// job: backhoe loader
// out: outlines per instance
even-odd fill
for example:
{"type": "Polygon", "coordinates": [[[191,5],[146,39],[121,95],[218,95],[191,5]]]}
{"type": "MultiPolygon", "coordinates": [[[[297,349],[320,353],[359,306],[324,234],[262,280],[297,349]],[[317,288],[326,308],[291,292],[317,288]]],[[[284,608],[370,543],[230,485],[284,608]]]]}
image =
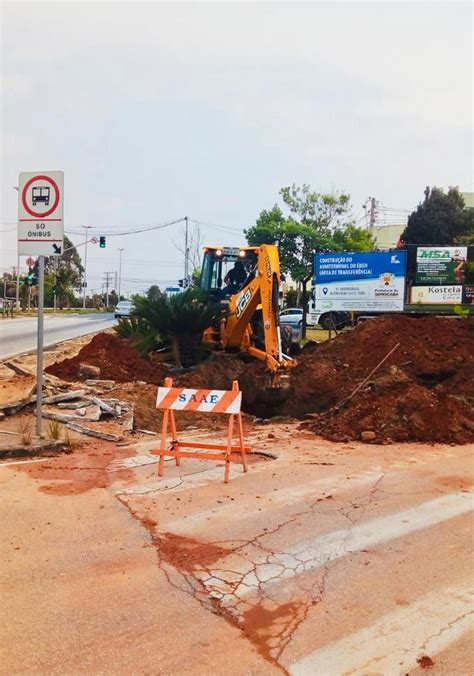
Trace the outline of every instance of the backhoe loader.
{"type": "Polygon", "coordinates": [[[228,312],[219,325],[210,327],[204,331],[203,342],[215,349],[231,352],[244,352],[266,363],[268,379],[268,386],[272,389],[280,389],[285,386],[289,372],[297,363],[288,354],[291,342],[291,328],[279,324],[279,301],[280,269],[278,249],[275,245],[264,244],[258,247],[205,247],[200,283],[200,287],[208,294],[209,301],[228,304],[228,312]]]}

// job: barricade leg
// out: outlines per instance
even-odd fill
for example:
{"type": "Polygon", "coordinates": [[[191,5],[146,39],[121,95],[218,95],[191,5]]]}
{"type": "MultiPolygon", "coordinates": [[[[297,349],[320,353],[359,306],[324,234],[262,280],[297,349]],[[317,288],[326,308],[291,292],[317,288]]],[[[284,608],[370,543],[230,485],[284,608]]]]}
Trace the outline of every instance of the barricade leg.
{"type": "Polygon", "coordinates": [[[227,439],[227,447],[225,467],[224,483],[228,483],[229,479],[230,461],[231,450],[233,434],[234,422],[234,413],[229,416],[228,432],[227,439]]]}
{"type": "Polygon", "coordinates": [[[237,414],[238,424],[238,431],[241,454],[243,467],[243,471],[247,473],[247,461],[246,457],[244,437],[243,430],[243,423],[241,413],[237,414]]]}
{"type": "Polygon", "coordinates": [[[165,409],[163,415],[162,432],[161,436],[160,453],[160,457],[158,470],[158,474],[160,477],[163,476],[164,468],[164,463],[166,448],[166,442],[168,423],[169,413],[169,409],[165,409]]]}
{"type": "Polygon", "coordinates": [[[175,457],[176,465],[180,467],[179,446],[179,442],[177,436],[176,424],[173,410],[170,410],[170,418],[172,438],[172,446],[173,450],[176,454],[175,457]]]}

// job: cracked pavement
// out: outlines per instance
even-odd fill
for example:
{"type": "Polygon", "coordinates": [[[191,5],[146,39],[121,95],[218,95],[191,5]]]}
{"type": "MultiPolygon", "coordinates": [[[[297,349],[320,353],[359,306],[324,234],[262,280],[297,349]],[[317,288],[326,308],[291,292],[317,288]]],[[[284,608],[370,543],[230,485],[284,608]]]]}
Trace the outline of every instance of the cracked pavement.
{"type": "MultiPolygon", "coordinates": [[[[119,560],[125,550],[135,563],[146,554],[146,597],[141,597],[133,574],[126,576],[134,590],[133,614],[140,619],[126,627],[125,652],[136,673],[329,674],[421,674],[424,656],[433,661],[432,673],[470,674],[474,670],[470,586],[472,582],[472,445],[459,447],[412,444],[384,446],[330,443],[298,430],[296,424],[282,424],[256,427],[248,440],[253,448],[276,457],[252,456],[246,476],[233,464],[230,483],[222,484],[222,467],[208,462],[184,459],[180,468],[167,461],[165,476],[159,480],[152,450],[157,442],[148,440],[112,451],[106,462],[88,462],[98,449],[69,466],[66,477],[64,459],[52,459],[29,467],[0,467],[2,480],[16,497],[24,490],[41,497],[42,510],[59,509],[59,503],[90,522],[91,532],[81,534],[90,548],[101,513],[95,502],[107,502],[108,521],[120,520],[119,530],[106,531],[119,548],[119,560]],[[152,602],[162,625],[167,626],[166,641],[154,634],[142,616],[152,602]],[[87,493],[70,497],[59,489],[80,473],[81,486],[89,483],[87,493]],[[139,659],[129,643],[146,632],[146,649],[139,659]],[[130,534],[142,543],[136,552],[130,544],[130,534]]],[[[74,652],[75,673],[89,673],[87,664],[104,673],[132,673],[112,655],[96,653],[82,664],[78,648],[74,652]]],[[[120,588],[121,597],[114,599],[114,611],[130,609],[128,588],[120,588]]],[[[9,571],[9,578],[21,587],[21,573],[9,571]]],[[[89,609],[99,627],[102,611],[89,609]]],[[[57,671],[34,671],[14,673],[62,673],[57,671]]]]}

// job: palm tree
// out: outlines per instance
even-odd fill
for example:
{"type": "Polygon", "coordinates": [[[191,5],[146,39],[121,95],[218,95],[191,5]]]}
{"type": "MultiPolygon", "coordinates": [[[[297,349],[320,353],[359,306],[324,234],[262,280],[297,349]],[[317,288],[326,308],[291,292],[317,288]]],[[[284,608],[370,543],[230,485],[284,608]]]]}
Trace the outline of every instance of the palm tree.
{"type": "Polygon", "coordinates": [[[172,296],[165,295],[153,298],[141,297],[134,298],[135,308],[132,315],[148,323],[150,334],[156,338],[165,338],[169,340],[177,365],[184,367],[195,365],[203,355],[202,336],[204,330],[210,326],[217,325],[227,312],[226,308],[217,303],[211,303],[204,292],[200,289],[190,288],[183,292],[172,296]]]}

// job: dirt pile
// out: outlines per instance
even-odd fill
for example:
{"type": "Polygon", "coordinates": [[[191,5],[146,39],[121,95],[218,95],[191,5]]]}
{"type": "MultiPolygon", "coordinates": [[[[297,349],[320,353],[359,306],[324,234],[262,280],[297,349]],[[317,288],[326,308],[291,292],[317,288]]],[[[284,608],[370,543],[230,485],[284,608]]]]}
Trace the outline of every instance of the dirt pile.
{"type": "Polygon", "coordinates": [[[465,443],[474,440],[474,319],[426,317],[419,318],[392,315],[369,320],[351,332],[340,335],[335,340],[304,350],[298,359],[299,365],[292,374],[290,396],[277,412],[301,418],[308,414],[313,414],[303,426],[331,440],[358,439],[363,431],[374,431],[376,441],[431,441],[465,443]],[[343,403],[371,371],[398,342],[399,347],[355,396],[349,402],[343,403]]]}
{"type": "Polygon", "coordinates": [[[47,372],[67,381],[79,380],[79,368],[85,364],[100,367],[100,378],[109,379],[119,382],[127,382],[141,380],[154,384],[161,384],[168,374],[168,370],[164,365],[152,363],[140,355],[127,341],[114,334],[108,333],[99,333],[72,358],[53,364],[46,369],[47,372]]]}
{"type": "MultiPolygon", "coordinates": [[[[238,380],[243,394],[243,411],[260,417],[285,416],[303,419],[305,428],[332,440],[360,439],[362,432],[372,432],[367,436],[377,442],[404,441],[424,441],[464,443],[474,441],[474,319],[465,319],[392,315],[369,320],[352,331],[340,335],[332,341],[306,347],[298,357],[298,365],[291,373],[290,386],[284,399],[278,391],[271,398],[265,388],[265,363],[230,355],[216,354],[195,368],[179,371],[141,357],[127,341],[113,334],[98,334],[76,356],[49,367],[46,371],[66,380],[77,380],[81,363],[101,367],[101,376],[122,383],[120,396],[135,403],[137,427],[156,430],[161,422],[161,413],[155,410],[156,385],[162,385],[165,377],[172,376],[174,386],[219,389],[230,389],[233,380],[238,380]],[[397,343],[397,348],[382,366],[348,402],[347,398],[397,343]],[[137,384],[141,379],[149,385],[137,384]]],[[[195,414],[183,415],[179,425],[199,424],[214,425],[213,416],[200,416],[204,420],[198,422],[195,414]]]]}

